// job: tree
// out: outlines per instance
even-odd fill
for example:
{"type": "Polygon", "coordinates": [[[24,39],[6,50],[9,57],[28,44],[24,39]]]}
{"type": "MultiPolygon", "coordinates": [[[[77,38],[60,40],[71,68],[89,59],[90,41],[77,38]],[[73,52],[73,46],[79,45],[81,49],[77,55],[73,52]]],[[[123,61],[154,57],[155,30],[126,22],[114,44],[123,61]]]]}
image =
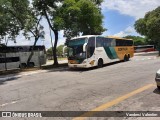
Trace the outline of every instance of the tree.
{"type": "MultiPolygon", "coordinates": [[[[14,0],[0,0],[0,41],[5,40],[6,43],[6,45],[9,39],[11,40],[15,40],[15,38],[19,33],[20,30],[22,30],[22,26],[19,24],[19,20],[17,20],[15,15],[12,12],[15,8],[19,10],[20,14],[23,15],[25,14],[25,12],[23,8],[26,8],[24,7],[28,6],[28,1],[25,0],[20,2],[17,2],[17,0],[13,1],[14,0]],[[16,4],[13,8],[13,3],[14,5],[16,2],[16,4]]],[[[17,16],[19,15],[17,14],[16,14],[17,16]]]]}
{"type": "MultiPolygon", "coordinates": [[[[64,45],[59,45],[56,50],[57,50],[57,56],[63,56],[63,49],[64,45]]],[[[47,50],[47,54],[48,56],[52,56],[53,52],[52,54],[52,47],[47,50]]]]}
{"type": "Polygon", "coordinates": [[[102,1],[103,0],[52,0],[54,1],[48,0],[34,0],[34,6],[38,9],[36,10],[41,11],[41,14],[47,19],[49,26],[52,30],[54,32],[55,38],[54,48],[53,52],[54,60],[54,65],[56,65],[58,64],[56,52],[57,45],[58,39],[58,31],[62,30],[66,31],[64,33],[66,38],[70,39],[71,37],[79,35],[82,31],[83,35],[92,34],[100,34],[105,30],[102,26],[102,21],[103,15],[102,17],[101,12],[98,6],[99,6],[102,1]]]}
{"type": "Polygon", "coordinates": [[[64,1],[62,0],[51,0],[53,1],[49,0],[33,0],[33,3],[34,7],[38,10],[36,11],[41,11],[41,15],[43,15],[47,20],[48,24],[50,28],[53,32],[55,36],[55,40],[53,50],[54,61],[54,65],[58,65],[58,62],[56,53],[56,49],[58,41],[58,32],[60,29],[58,28],[60,27],[55,25],[53,20],[56,15],[56,12],[58,8],[59,10],[60,2],[64,1]]]}
{"type": "Polygon", "coordinates": [[[57,55],[62,57],[63,55],[63,49],[64,45],[59,45],[57,48],[57,55]]]}
{"type": "Polygon", "coordinates": [[[140,45],[144,45],[148,44],[147,39],[139,36],[135,36],[130,35],[126,36],[123,38],[133,39],[134,43],[135,46],[140,45]]]}
{"type": "Polygon", "coordinates": [[[96,0],[64,0],[64,2],[59,13],[61,17],[62,21],[63,19],[65,33],[64,34],[66,38],[67,36],[67,40],[70,40],[71,37],[79,36],[81,32],[84,35],[99,35],[107,29],[104,29],[102,25],[103,21],[102,22],[103,16],[101,13],[101,9],[100,11],[99,6],[101,4],[102,0],[94,1],[96,0]]]}
{"type": "Polygon", "coordinates": [[[53,59],[53,54],[52,47],[48,49],[47,52],[47,57],[49,60],[53,59]]]}
{"type": "MultiPolygon", "coordinates": [[[[34,52],[34,47],[35,49],[36,44],[39,39],[40,38],[44,39],[45,32],[43,31],[43,27],[44,26],[40,25],[39,21],[40,22],[42,16],[39,17],[41,18],[35,19],[34,23],[35,22],[33,26],[29,26],[34,28],[24,29],[27,31],[25,32],[30,31],[31,32],[35,40],[34,39],[34,44],[32,48],[31,53],[27,61],[27,64],[29,64],[34,52]]],[[[28,37],[29,39],[31,38],[29,37],[28,37]]]]}
{"type": "MultiPolygon", "coordinates": [[[[4,34],[2,30],[1,34],[4,35],[10,34],[9,35],[9,36],[15,38],[16,35],[19,34],[20,29],[21,31],[22,29],[24,33],[23,34],[27,39],[31,39],[29,38],[34,37],[34,44],[32,48],[31,53],[27,61],[28,64],[28,66],[33,55],[34,49],[34,48],[36,44],[39,39],[40,38],[44,38],[44,34],[45,34],[43,30],[43,26],[40,25],[40,21],[42,18],[42,16],[38,12],[34,10],[33,6],[31,6],[28,0],[7,0],[6,4],[5,2],[1,3],[3,4],[2,11],[3,9],[5,14],[6,12],[6,16],[4,13],[4,22],[6,18],[7,19],[6,24],[3,24],[2,27],[3,28],[9,27],[7,30],[6,28],[4,34]],[[10,27],[10,23],[14,25],[10,27]]],[[[2,20],[3,22],[3,19],[2,20]]]]}
{"type": "Polygon", "coordinates": [[[146,13],[145,17],[140,19],[136,21],[134,26],[135,26],[136,31],[142,35],[146,36],[149,40],[150,38],[150,41],[153,41],[153,44],[154,42],[159,51],[159,56],[160,54],[160,7],[159,7],[154,10],[147,13],[146,13]]]}

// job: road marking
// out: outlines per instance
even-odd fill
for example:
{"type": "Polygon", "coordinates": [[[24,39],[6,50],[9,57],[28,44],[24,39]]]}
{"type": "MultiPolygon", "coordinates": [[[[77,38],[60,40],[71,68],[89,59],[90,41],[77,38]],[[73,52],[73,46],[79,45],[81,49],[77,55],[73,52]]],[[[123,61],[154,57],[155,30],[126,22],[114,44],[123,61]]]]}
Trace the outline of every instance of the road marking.
{"type": "Polygon", "coordinates": [[[91,112],[94,111],[98,111],[96,112],[101,111],[102,111],[110,107],[112,107],[112,106],[117,104],[125,100],[126,99],[131,97],[148,89],[156,85],[153,84],[149,84],[136,90],[122,96],[115,99],[100,106],[94,109],[89,112],[87,112],[80,116],[73,119],[74,120],[83,120],[87,117],[89,117],[93,116],[93,114],[97,113],[95,112],[91,112]]]}
{"type": "Polygon", "coordinates": [[[151,57],[147,58],[140,58],[142,59],[138,58],[140,59],[135,59],[135,61],[139,61],[150,60],[154,60],[159,58],[156,57],[151,57]]]}
{"type": "Polygon", "coordinates": [[[13,101],[9,103],[5,103],[1,105],[0,106],[1,107],[2,107],[13,104],[17,103],[19,101],[13,101]]]}

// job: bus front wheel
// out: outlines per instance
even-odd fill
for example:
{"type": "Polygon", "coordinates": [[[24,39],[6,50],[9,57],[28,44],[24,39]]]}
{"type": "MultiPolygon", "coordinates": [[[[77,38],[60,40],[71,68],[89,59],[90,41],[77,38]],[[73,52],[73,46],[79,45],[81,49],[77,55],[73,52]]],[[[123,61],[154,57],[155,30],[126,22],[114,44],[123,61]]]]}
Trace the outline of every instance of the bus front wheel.
{"type": "Polygon", "coordinates": [[[98,61],[98,67],[101,68],[103,67],[103,61],[104,60],[100,59],[98,61]]]}

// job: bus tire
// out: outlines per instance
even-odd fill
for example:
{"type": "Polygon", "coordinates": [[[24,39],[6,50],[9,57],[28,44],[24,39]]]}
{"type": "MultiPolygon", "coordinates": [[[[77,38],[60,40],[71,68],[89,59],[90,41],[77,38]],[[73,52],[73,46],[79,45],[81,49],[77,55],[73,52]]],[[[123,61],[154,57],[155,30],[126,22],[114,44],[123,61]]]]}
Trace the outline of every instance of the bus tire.
{"type": "Polygon", "coordinates": [[[128,59],[127,54],[126,56],[125,54],[123,62],[124,61],[125,63],[128,59]]]}
{"type": "Polygon", "coordinates": [[[20,66],[21,69],[25,69],[27,67],[26,63],[21,63],[20,66]]]}
{"type": "Polygon", "coordinates": [[[98,68],[102,68],[103,66],[103,59],[100,58],[98,61],[98,68]]]}
{"type": "Polygon", "coordinates": [[[30,67],[34,67],[35,66],[34,62],[29,62],[28,66],[30,67]]]}
{"type": "Polygon", "coordinates": [[[127,61],[130,61],[130,54],[128,54],[128,57],[127,61]]]}
{"type": "Polygon", "coordinates": [[[157,85],[157,87],[160,91],[160,86],[157,85]]]}

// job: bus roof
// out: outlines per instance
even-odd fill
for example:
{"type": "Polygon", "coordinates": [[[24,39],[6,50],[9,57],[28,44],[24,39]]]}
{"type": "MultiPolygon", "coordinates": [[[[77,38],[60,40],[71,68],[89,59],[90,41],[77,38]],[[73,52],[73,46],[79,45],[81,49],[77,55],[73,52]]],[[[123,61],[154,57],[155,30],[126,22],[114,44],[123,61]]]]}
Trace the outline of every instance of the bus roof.
{"type": "MultiPolygon", "coordinates": [[[[10,46],[6,46],[9,47],[32,47],[34,45],[12,45],[10,46]]],[[[34,47],[40,47],[45,45],[37,45],[34,47]]]]}
{"type": "Polygon", "coordinates": [[[81,38],[87,38],[96,36],[98,35],[83,35],[85,36],[80,36],[72,38],[71,40],[81,38]]]}
{"type": "Polygon", "coordinates": [[[113,36],[105,36],[108,38],[112,38],[122,40],[133,40],[131,39],[124,38],[113,36]]]}
{"type": "MultiPolygon", "coordinates": [[[[84,35],[86,36],[81,36],[75,37],[70,40],[72,40],[80,38],[84,38],[95,37],[99,36],[104,37],[100,35],[84,35]]],[[[106,38],[112,38],[122,40],[133,40],[131,39],[124,38],[113,36],[106,36],[106,38]]]]}

